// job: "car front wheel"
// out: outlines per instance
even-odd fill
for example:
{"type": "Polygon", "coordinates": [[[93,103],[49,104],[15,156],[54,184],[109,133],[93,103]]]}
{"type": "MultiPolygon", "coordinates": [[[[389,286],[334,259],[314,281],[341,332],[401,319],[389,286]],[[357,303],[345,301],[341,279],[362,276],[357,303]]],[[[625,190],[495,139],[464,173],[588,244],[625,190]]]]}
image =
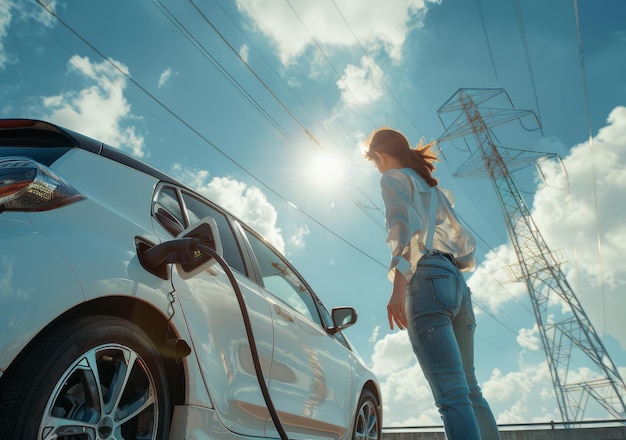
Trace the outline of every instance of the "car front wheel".
{"type": "Polygon", "coordinates": [[[39,439],[79,439],[83,440],[102,439],[118,440],[143,439],[157,440],[166,438],[170,414],[167,383],[162,362],[153,343],[145,333],[133,323],[119,318],[106,316],[91,316],[73,321],[44,336],[10,374],[1,391],[0,404],[0,438],[39,439]]]}
{"type": "Polygon", "coordinates": [[[359,402],[355,419],[355,423],[353,431],[353,440],[380,440],[382,427],[379,410],[379,405],[377,400],[373,393],[368,390],[363,390],[359,402]]]}

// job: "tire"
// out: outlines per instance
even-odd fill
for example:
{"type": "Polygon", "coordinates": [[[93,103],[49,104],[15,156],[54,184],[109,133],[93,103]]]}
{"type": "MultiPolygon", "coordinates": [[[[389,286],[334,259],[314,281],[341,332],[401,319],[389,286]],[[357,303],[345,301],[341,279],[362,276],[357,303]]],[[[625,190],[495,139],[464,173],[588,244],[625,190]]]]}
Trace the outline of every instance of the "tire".
{"type": "Polygon", "coordinates": [[[161,440],[166,438],[169,428],[170,408],[165,370],[156,348],[148,336],[135,324],[119,318],[107,316],[89,316],[70,322],[43,336],[19,363],[4,377],[0,397],[0,439],[18,439],[29,440],[54,438],[60,440],[124,439],[161,440]]]}
{"type": "Polygon", "coordinates": [[[355,440],[380,440],[382,427],[378,401],[374,394],[368,390],[363,390],[359,400],[356,413],[352,439],[355,440]]]}

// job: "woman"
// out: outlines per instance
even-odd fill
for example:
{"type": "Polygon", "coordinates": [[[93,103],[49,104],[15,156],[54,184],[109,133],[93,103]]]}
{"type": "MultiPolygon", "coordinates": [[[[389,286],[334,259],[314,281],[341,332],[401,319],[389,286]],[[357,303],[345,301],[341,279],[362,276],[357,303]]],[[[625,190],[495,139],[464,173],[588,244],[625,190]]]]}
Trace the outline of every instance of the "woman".
{"type": "Polygon", "coordinates": [[[446,435],[449,440],[500,439],[496,422],[487,402],[483,396],[474,373],[474,342],[475,320],[469,290],[461,271],[473,270],[475,242],[472,236],[461,224],[454,212],[448,198],[438,187],[438,180],[432,176],[437,155],[431,151],[433,143],[411,149],[406,137],[396,130],[380,129],[373,132],[367,142],[366,158],[374,162],[382,176],[380,181],[385,208],[387,239],[391,252],[391,260],[388,276],[393,285],[391,297],[387,306],[390,328],[407,329],[414,351],[428,381],[444,424],[446,435]]]}

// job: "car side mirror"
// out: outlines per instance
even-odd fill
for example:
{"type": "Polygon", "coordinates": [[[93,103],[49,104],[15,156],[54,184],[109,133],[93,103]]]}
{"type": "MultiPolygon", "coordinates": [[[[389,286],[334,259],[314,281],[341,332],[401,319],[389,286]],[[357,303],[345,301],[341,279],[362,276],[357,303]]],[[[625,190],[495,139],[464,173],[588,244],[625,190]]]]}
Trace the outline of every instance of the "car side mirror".
{"type": "Polygon", "coordinates": [[[334,327],[328,330],[331,334],[335,334],[351,326],[357,322],[358,315],[355,309],[351,307],[337,307],[332,309],[331,314],[334,327]]]}
{"type": "MultiPolygon", "coordinates": [[[[196,239],[200,245],[204,245],[212,249],[221,257],[223,256],[223,250],[216,221],[208,215],[197,223],[182,231],[178,236],[178,238],[196,239]]],[[[194,250],[192,258],[187,261],[176,262],[176,267],[181,278],[188,279],[204,271],[209,269],[217,262],[215,258],[198,250],[194,250]]]]}

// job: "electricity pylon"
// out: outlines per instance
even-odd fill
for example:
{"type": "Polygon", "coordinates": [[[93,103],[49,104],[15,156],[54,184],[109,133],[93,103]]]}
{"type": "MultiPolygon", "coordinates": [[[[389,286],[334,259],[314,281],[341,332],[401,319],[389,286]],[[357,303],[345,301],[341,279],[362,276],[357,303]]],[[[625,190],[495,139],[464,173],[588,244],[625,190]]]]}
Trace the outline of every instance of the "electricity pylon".
{"type": "MultiPolygon", "coordinates": [[[[492,179],[519,264],[509,272],[514,281],[524,281],[529,293],[563,421],[569,424],[582,420],[589,398],[593,399],[617,419],[624,419],[626,415],[626,387],[619,373],[561,269],[561,262],[547,246],[513,180],[505,159],[512,150],[494,145],[490,129],[494,126],[529,116],[535,117],[532,111],[509,108],[489,108],[482,104],[499,95],[509,98],[504,89],[460,89],[438,110],[439,114],[446,112],[460,112],[457,118],[438,139],[438,143],[458,137],[473,137],[478,148],[454,175],[474,177],[485,173],[492,179]],[[586,368],[586,377],[581,377],[582,368],[586,368]]],[[[522,162],[516,155],[514,165],[522,162]]]]}

